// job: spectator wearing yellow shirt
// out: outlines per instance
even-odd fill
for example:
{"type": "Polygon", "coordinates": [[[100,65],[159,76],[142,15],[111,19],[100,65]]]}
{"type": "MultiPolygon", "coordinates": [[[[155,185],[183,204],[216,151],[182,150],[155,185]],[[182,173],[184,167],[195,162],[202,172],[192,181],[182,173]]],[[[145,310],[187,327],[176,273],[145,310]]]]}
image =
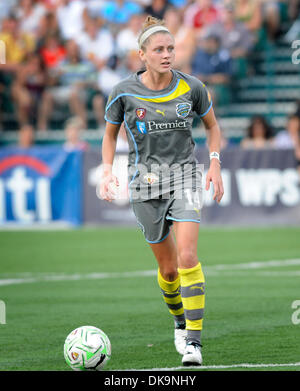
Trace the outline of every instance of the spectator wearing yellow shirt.
{"type": "Polygon", "coordinates": [[[35,41],[33,36],[28,33],[25,33],[20,30],[19,22],[14,16],[10,16],[6,21],[5,26],[5,30],[0,31],[0,40],[4,42],[5,46],[6,58],[6,63],[1,65],[0,66],[2,71],[14,72],[18,70],[20,65],[26,59],[27,55],[33,52],[35,48],[35,41]]]}

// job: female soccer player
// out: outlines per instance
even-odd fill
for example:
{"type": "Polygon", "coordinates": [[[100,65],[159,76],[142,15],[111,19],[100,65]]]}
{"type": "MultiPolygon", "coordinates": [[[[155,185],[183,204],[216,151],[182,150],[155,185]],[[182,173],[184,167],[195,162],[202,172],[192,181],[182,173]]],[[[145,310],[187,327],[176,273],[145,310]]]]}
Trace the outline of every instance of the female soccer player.
{"type": "Polygon", "coordinates": [[[201,172],[194,153],[194,142],[191,134],[192,122],[195,115],[201,116],[207,131],[210,156],[210,165],[206,178],[206,191],[212,181],[214,188],[213,199],[219,203],[223,195],[223,187],[220,169],[220,130],[215,117],[210,96],[203,83],[194,77],[172,69],[175,55],[174,50],[174,39],[162,21],[148,15],[138,40],[140,57],[146,68],[133,74],[113,88],[106,107],[106,131],[103,139],[102,156],[104,169],[100,187],[100,195],[104,200],[111,201],[115,196],[112,184],[118,187],[118,179],[111,173],[117,137],[120,125],[124,122],[129,144],[129,186],[130,198],[137,221],[156,258],[158,265],[158,283],[170,312],[174,316],[175,326],[174,338],[177,351],[183,355],[182,360],[183,365],[202,365],[201,336],[204,306],[204,276],[197,255],[197,244],[200,218],[201,200],[201,172]],[[173,225],[175,236],[169,235],[171,225],[173,225]]]}

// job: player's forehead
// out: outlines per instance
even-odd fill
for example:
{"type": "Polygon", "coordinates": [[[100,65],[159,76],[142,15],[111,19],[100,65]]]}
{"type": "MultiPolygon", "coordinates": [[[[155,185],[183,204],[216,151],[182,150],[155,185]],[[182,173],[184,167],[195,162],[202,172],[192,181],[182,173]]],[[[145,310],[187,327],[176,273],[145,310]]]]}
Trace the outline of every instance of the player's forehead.
{"type": "Polygon", "coordinates": [[[171,45],[174,45],[174,39],[172,35],[168,33],[156,33],[149,37],[149,41],[148,46],[149,48],[160,47],[167,47],[171,45]]]}

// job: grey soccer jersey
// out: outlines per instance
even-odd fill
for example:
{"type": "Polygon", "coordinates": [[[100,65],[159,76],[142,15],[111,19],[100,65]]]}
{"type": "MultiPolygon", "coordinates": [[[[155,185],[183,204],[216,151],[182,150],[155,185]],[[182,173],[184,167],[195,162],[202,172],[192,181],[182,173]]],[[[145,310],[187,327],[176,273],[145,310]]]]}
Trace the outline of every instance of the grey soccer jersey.
{"type": "Polygon", "coordinates": [[[174,190],[181,188],[184,175],[184,181],[190,181],[197,177],[197,161],[194,154],[194,141],[191,133],[193,118],[197,115],[202,117],[210,111],[212,104],[210,95],[203,83],[194,77],[178,71],[172,70],[173,76],[171,83],[167,88],[158,91],[149,89],[141,82],[139,76],[142,71],[136,73],[122,81],[113,88],[106,107],[105,120],[114,124],[121,124],[124,120],[129,146],[129,189],[132,202],[138,202],[157,197],[174,190]]]}

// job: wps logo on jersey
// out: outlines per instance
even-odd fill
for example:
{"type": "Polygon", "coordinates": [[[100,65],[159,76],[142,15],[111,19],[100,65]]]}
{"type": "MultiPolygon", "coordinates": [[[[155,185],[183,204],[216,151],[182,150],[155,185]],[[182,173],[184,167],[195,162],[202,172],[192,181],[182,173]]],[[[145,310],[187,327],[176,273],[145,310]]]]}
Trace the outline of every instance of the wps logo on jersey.
{"type": "Polygon", "coordinates": [[[136,111],[136,115],[139,119],[143,119],[145,117],[146,113],[146,109],[142,108],[137,108],[136,111]]]}
{"type": "Polygon", "coordinates": [[[182,118],[186,118],[190,112],[191,110],[191,104],[189,103],[180,103],[176,105],[176,113],[178,117],[182,118]]]}
{"type": "Polygon", "coordinates": [[[136,121],[137,128],[140,133],[145,134],[147,133],[147,131],[145,122],[142,122],[136,121]]]}

